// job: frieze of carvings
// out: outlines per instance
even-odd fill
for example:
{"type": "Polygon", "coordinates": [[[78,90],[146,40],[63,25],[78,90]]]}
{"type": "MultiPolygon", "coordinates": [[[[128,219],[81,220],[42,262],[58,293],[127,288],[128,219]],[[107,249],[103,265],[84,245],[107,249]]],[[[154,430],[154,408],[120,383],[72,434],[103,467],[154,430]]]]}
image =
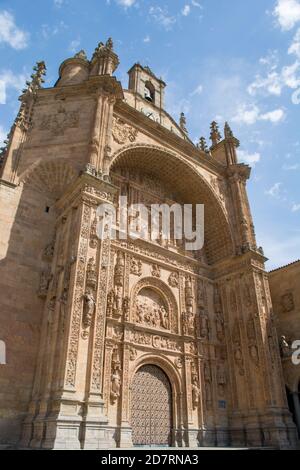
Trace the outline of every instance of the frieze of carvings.
{"type": "Polygon", "coordinates": [[[161,270],[159,265],[153,264],[152,266],[151,273],[153,277],[155,277],[160,278],[161,276],[161,270]]]}
{"type": "Polygon", "coordinates": [[[99,190],[92,186],[86,185],[85,185],[82,191],[102,200],[104,200],[108,202],[113,203],[115,202],[115,195],[112,193],[99,190]]]}
{"type": "Polygon", "coordinates": [[[178,260],[168,256],[164,255],[157,251],[152,250],[147,247],[139,246],[135,244],[122,241],[120,243],[117,240],[113,242],[118,245],[119,243],[123,249],[126,248],[137,254],[153,258],[180,269],[190,272],[194,274],[199,274],[199,268],[198,263],[193,264],[189,263],[183,263],[178,261],[178,260]]]}
{"type": "Polygon", "coordinates": [[[225,366],[223,363],[217,365],[217,381],[219,394],[222,398],[225,394],[226,390],[227,380],[225,366]]]}
{"type": "Polygon", "coordinates": [[[84,295],[84,306],[82,320],[83,331],[82,332],[82,337],[83,339],[87,339],[89,334],[89,330],[92,324],[93,318],[94,316],[96,303],[93,291],[89,288],[84,295]]]}
{"type": "Polygon", "coordinates": [[[112,362],[111,383],[111,391],[110,395],[111,401],[112,404],[116,403],[118,399],[120,396],[122,380],[121,379],[121,364],[119,352],[118,348],[117,347],[113,349],[112,358],[112,362]]]}
{"type": "Polygon", "coordinates": [[[293,293],[290,293],[292,292],[284,294],[281,298],[281,306],[282,310],[284,313],[288,313],[294,310],[295,307],[293,293]]]}
{"type": "Polygon", "coordinates": [[[167,350],[175,352],[182,352],[182,348],[181,344],[167,337],[160,335],[154,335],[147,333],[136,332],[130,331],[130,342],[135,344],[152,348],[157,349],[167,350]]]}
{"type": "Polygon", "coordinates": [[[116,341],[120,341],[122,340],[124,335],[123,328],[121,326],[117,325],[113,327],[112,335],[113,339],[118,340],[116,341]]]}
{"type": "Polygon", "coordinates": [[[141,260],[137,260],[136,258],[132,257],[130,263],[130,274],[132,274],[140,277],[142,274],[142,264],[141,260]]]}
{"type": "Polygon", "coordinates": [[[168,284],[173,288],[178,288],[179,286],[179,276],[178,272],[172,272],[169,276],[168,280],[168,284]]]}
{"type": "Polygon", "coordinates": [[[138,134],[138,130],[123,121],[122,119],[118,118],[114,118],[113,121],[113,125],[112,132],[113,138],[118,144],[122,145],[128,142],[133,143],[136,139],[138,134]]]}
{"type": "Polygon", "coordinates": [[[60,106],[57,113],[44,115],[41,117],[41,121],[39,126],[39,130],[46,131],[50,131],[52,135],[57,136],[64,135],[65,131],[69,128],[78,128],[79,124],[79,117],[80,115],[79,110],[70,111],[66,111],[66,109],[62,106],[60,106]]]}
{"type": "Polygon", "coordinates": [[[151,293],[154,297],[155,292],[149,291],[149,295],[142,295],[143,289],[138,296],[136,303],[135,319],[137,323],[140,323],[149,327],[165,329],[166,330],[170,330],[170,322],[169,313],[166,307],[158,296],[151,298],[151,293]]]}

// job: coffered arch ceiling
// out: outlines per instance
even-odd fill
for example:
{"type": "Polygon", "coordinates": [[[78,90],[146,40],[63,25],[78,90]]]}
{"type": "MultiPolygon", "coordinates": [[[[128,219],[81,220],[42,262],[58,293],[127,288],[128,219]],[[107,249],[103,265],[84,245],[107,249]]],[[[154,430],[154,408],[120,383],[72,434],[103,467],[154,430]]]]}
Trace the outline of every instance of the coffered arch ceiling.
{"type": "Polygon", "coordinates": [[[173,188],[179,196],[181,201],[187,204],[204,204],[205,208],[205,243],[204,247],[209,264],[213,264],[218,261],[234,254],[232,238],[228,221],[220,202],[209,185],[191,164],[182,160],[179,156],[158,147],[142,146],[130,146],[118,152],[113,158],[110,167],[110,172],[115,172],[122,169],[131,169],[150,174],[156,177],[169,188],[173,188]]]}

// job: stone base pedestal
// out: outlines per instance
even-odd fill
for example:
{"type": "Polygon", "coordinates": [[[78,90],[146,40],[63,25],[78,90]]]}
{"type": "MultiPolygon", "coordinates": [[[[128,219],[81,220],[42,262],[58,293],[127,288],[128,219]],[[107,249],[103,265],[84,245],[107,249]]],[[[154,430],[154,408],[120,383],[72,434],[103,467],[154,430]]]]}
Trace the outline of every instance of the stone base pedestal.
{"type": "Polygon", "coordinates": [[[133,447],[132,436],[132,428],[128,425],[123,425],[119,430],[119,443],[118,443],[120,448],[131,448],[133,447]]]}
{"type": "Polygon", "coordinates": [[[62,450],[81,450],[80,435],[81,420],[75,420],[74,418],[62,417],[59,419],[50,419],[46,421],[46,434],[42,446],[43,449],[62,450]]]}
{"type": "Polygon", "coordinates": [[[219,429],[216,429],[216,434],[217,446],[220,447],[228,447],[230,443],[229,434],[228,429],[221,428],[217,428],[219,429]]]}
{"type": "Polygon", "coordinates": [[[187,431],[187,435],[188,443],[187,442],[188,447],[193,448],[198,448],[199,446],[199,430],[197,429],[190,429],[187,431]]]}
{"type": "Polygon", "coordinates": [[[206,428],[199,431],[199,438],[201,447],[215,447],[216,443],[216,434],[215,429],[210,428],[206,428]]]}

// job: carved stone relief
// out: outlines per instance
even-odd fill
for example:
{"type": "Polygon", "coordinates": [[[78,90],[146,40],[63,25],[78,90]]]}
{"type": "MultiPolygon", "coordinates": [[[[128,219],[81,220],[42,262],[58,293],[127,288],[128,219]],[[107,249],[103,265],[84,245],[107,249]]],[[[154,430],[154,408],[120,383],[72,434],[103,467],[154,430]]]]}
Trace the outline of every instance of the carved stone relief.
{"type": "Polygon", "coordinates": [[[170,321],[169,314],[166,303],[157,292],[153,290],[148,288],[143,288],[139,293],[137,298],[136,305],[135,318],[137,323],[143,324],[149,327],[159,328],[169,330],[170,328],[170,321]]]}

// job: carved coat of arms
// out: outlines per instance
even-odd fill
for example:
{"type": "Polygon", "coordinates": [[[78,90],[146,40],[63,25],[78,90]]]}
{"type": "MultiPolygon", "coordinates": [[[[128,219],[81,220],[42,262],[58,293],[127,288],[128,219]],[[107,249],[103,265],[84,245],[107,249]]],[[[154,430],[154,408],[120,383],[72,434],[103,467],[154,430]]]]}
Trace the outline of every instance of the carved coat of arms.
{"type": "Polygon", "coordinates": [[[114,118],[113,122],[113,126],[112,133],[114,140],[119,144],[124,144],[128,141],[132,143],[135,141],[138,133],[137,129],[129,125],[119,118],[114,118]]]}
{"type": "Polygon", "coordinates": [[[39,128],[41,130],[45,130],[50,131],[54,135],[63,135],[67,128],[77,128],[79,124],[79,111],[67,111],[62,107],[60,107],[57,113],[53,114],[45,115],[42,117],[41,122],[39,128]]]}

